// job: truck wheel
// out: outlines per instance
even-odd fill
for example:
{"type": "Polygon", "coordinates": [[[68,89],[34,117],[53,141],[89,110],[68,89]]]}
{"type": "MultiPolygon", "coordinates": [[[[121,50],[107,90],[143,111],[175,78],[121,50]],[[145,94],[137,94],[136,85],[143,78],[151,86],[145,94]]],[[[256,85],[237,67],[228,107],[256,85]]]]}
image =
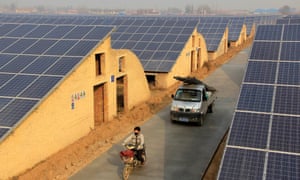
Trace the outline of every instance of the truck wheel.
{"type": "Polygon", "coordinates": [[[197,125],[202,126],[204,122],[204,116],[201,116],[197,124],[197,125]]]}
{"type": "Polygon", "coordinates": [[[208,108],[207,112],[209,113],[213,113],[213,104],[211,104],[208,108]]]}

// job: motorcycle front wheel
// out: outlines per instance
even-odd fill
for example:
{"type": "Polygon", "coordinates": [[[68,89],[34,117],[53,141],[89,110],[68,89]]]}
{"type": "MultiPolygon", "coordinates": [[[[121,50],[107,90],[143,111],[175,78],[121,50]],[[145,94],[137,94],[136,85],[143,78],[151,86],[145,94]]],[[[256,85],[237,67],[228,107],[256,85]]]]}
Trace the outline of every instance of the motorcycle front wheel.
{"type": "Polygon", "coordinates": [[[128,165],[125,165],[123,169],[123,180],[128,180],[130,173],[132,168],[128,165]]]}

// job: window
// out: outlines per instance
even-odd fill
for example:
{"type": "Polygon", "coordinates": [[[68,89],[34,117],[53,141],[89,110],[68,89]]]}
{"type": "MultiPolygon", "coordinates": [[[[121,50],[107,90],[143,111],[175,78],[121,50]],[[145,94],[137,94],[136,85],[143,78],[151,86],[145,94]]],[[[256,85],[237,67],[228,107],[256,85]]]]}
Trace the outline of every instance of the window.
{"type": "Polygon", "coordinates": [[[119,58],[118,67],[118,71],[120,72],[124,72],[125,70],[125,57],[123,56],[119,58]]]}
{"type": "Polygon", "coordinates": [[[101,54],[97,54],[95,55],[96,71],[96,75],[102,75],[104,70],[103,68],[104,68],[105,57],[104,53],[99,53],[101,54]]]}

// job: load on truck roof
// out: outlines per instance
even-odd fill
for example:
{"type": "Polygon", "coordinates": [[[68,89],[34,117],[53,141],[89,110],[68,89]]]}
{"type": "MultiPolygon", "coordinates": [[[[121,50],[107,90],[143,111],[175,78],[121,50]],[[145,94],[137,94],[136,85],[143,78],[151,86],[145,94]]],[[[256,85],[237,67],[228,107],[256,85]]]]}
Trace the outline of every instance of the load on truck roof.
{"type": "Polygon", "coordinates": [[[213,91],[213,92],[217,90],[213,87],[206,84],[202,81],[194,77],[188,77],[190,76],[186,77],[174,76],[173,78],[179,81],[181,81],[185,84],[192,85],[190,84],[195,84],[195,85],[199,84],[204,85],[206,90],[209,91],[213,91]]]}

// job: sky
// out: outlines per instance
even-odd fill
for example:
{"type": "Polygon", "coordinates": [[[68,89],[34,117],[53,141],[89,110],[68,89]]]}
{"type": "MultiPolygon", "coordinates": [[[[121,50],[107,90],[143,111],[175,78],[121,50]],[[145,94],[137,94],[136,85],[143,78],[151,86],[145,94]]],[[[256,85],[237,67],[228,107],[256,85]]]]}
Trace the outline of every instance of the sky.
{"type": "Polygon", "coordinates": [[[251,10],[263,8],[279,8],[285,5],[287,5],[292,8],[297,8],[295,9],[300,10],[300,0],[237,0],[0,0],[0,5],[9,5],[13,3],[18,7],[24,7],[45,6],[52,7],[71,7],[76,8],[80,7],[106,9],[104,8],[117,9],[126,9],[151,8],[160,9],[175,8],[184,9],[188,5],[192,5],[196,7],[203,5],[209,5],[210,9],[227,10],[237,10],[235,9],[244,10],[251,10]]]}

